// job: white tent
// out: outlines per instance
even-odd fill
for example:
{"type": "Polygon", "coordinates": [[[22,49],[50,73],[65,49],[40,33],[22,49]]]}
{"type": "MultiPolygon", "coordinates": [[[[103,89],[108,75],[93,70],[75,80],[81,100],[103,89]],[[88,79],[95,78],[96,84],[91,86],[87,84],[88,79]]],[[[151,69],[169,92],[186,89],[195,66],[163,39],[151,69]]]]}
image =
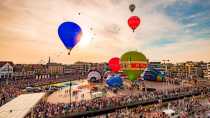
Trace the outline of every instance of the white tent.
{"type": "Polygon", "coordinates": [[[11,101],[7,103],[1,107],[0,108],[0,118],[24,118],[31,110],[45,95],[45,93],[35,93],[31,94],[23,94],[17,97],[11,101]]]}

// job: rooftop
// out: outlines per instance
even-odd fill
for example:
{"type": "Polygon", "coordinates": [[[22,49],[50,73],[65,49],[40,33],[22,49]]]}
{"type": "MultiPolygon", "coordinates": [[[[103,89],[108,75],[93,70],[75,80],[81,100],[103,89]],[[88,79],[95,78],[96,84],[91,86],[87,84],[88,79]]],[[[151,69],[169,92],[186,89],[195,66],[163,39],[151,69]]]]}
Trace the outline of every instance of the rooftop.
{"type": "Polygon", "coordinates": [[[0,108],[0,118],[24,118],[31,110],[34,106],[35,105],[44,97],[45,93],[35,93],[31,94],[23,94],[14,99],[1,107],[0,108]]]}

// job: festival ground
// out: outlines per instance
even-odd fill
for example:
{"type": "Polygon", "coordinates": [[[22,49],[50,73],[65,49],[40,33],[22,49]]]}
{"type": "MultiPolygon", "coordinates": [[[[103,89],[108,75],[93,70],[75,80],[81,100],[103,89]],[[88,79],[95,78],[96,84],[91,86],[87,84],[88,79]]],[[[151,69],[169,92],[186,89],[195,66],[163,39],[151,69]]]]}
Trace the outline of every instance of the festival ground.
{"type": "MultiPolygon", "coordinates": [[[[91,90],[98,89],[98,91],[103,91],[103,89],[105,89],[107,90],[105,94],[99,95],[109,97],[116,96],[136,94],[142,92],[142,89],[134,89],[130,90],[129,88],[131,87],[131,82],[126,80],[125,82],[124,80],[124,87],[116,92],[112,91],[114,90],[107,89],[106,84],[104,83],[91,83],[86,80],[75,80],[77,81],[72,81],[71,94],[71,102],[75,102],[74,101],[78,102],[82,100],[89,100],[94,98],[93,95],[94,92],[90,92],[93,91],[91,90]]],[[[70,97],[69,90],[70,92],[69,86],[69,82],[63,82],[65,83],[60,83],[55,85],[62,86],[67,86],[51,94],[47,99],[48,102],[53,103],[69,103],[70,101],[70,97]]],[[[177,88],[183,86],[190,86],[188,85],[177,85],[164,82],[145,81],[144,82],[146,88],[150,88],[158,90],[168,90],[177,88]]],[[[142,85],[143,81],[139,84],[142,85]]]]}

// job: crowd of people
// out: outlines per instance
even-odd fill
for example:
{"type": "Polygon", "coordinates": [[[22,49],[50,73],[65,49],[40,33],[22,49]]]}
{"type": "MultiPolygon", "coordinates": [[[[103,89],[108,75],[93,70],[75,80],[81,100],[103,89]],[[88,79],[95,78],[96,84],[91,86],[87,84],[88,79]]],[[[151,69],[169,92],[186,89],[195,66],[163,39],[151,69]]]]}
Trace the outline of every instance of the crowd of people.
{"type": "MultiPolygon", "coordinates": [[[[187,95],[195,93],[207,93],[208,90],[209,92],[209,88],[196,86],[198,87],[186,87],[178,88],[167,91],[161,91],[161,90],[150,92],[145,91],[134,95],[124,95],[112,97],[104,97],[96,99],[90,100],[83,100],[79,102],[73,102],[68,104],[58,103],[60,104],[55,104],[49,103],[45,101],[42,101],[38,104],[36,106],[33,110],[29,116],[30,117],[32,116],[37,118],[40,117],[50,117],[64,115],[71,113],[69,114],[77,114],[83,112],[101,110],[106,108],[110,108],[129,105],[128,104],[149,102],[153,101],[157,102],[161,102],[161,100],[166,98],[175,97],[182,95],[187,95]]],[[[5,84],[0,83],[0,106],[6,103],[17,96],[21,94],[23,89],[26,87],[31,86],[36,86],[53,83],[67,81],[67,79],[63,77],[59,78],[55,78],[37,79],[31,78],[11,81],[7,84],[3,83],[5,84]]],[[[127,116],[127,115],[135,117],[142,117],[149,114],[153,114],[153,116],[167,118],[167,117],[164,113],[155,111],[156,112],[152,112],[151,109],[145,109],[141,107],[136,107],[138,108],[127,110],[129,109],[123,109],[119,110],[115,113],[107,114],[111,116],[109,117],[122,116],[127,116]]],[[[192,107],[196,106],[198,104],[195,102],[191,102],[185,106],[184,105],[182,111],[189,112],[196,112],[194,111],[190,111],[192,107]]],[[[72,80],[78,79],[78,77],[74,76],[76,77],[71,77],[72,80]]]]}
{"type": "Polygon", "coordinates": [[[175,115],[180,118],[188,118],[191,116],[198,118],[204,118],[208,116],[206,115],[208,114],[204,113],[210,109],[210,107],[204,104],[202,104],[203,98],[201,100],[200,98],[196,99],[192,98],[177,100],[166,103],[167,105],[167,106],[163,104],[159,103],[154,105],[146,106],[147,107],[140,106],[133,108],[125,108],[117,110],[114,112],[103,115],[97,116],[94,118],[170,118],[170,116],[175,116],[175,115]],[[164,109],[173,109],[174,111],[174,113],[172,114],[168,114],[164,112],[164,109]]]}
{"type": "MultiPolygon", "coordinates": [[[[27,87],[31,87],[43,85],[48,84],[60,82],[67,81],[69,80],[65,78],[67,77],[61,77],[59,78],[48,78],[38,79],[30,78],[15,80],[9,80],[8,84],[5,82],[0,81],[0,106],[1,106],[11,100],[16,97],[22,93],[24,92],[22,90],[26,88],[27,87]]],[[[80,78],[77,76],[71,76],[71,79],[74,80],[80,78]]]]}
{"type": "Polygon", "coordinates": [[[105,115],[99,116],[96,118],[101,118],[105,117],[110,118],[170,118],[167,114],[161,111],[156,111],[155,109],[157,108],[153,106],[148,108],[140,106],[137,107],[133,108],[128,108],[130,109],[126,108],[117,110],[116,111],[105,115]]]}
{"type": "Polygon", "coordinates": [[[203,92],[204,93],[210,90],[208,89],[210,88],[194,87],[184,87],[182,88],[177,88],[166,92],[164,91],[144,92],[134,95],[125,95],[113,97],[104,97],[96,99],[90,100],[83,100],[79,102],[73,102],[70,104],[61,104],[63,103],[56,104],[52,104],[45,101],[40,102],[34,109],[32,113],[33,113],[32,116],[37,117],[48,117],[64,115],[69,114],[74,114],[91,111],[101,110],[106,108],[110,108],[124,106],[131,104],[140,103],[150,102],[152,101],[161,102],[160,100],[168,98],[177,97],[177,96],[194,94],[195,93],[199,93],[203,92]]]}
{"type": "MultiPolygon", "coordinates": [[[[206,98],[194,98],[193,96],[193,98],[185,100],[185,99],[174,101],[172,101],[170,105],[171,105],[171,108],[174,109],[178,112],[186,113],[185,114],[185,116],[187,116],[191,115],[196,116],[200,118],[207,117],[204,115],[206,115],[205,113],[210,110],[210,107],[206,104],[208,103],[205,103],[209,101],[204,102],[202,102],[206,100],[206,98]]],[[[210,96],[208,94],[207,98],[208,96],[207,100],[210,96]]]]}
{"type": "Polygon", "coordinates": [[[21,94],[21,90],[18,88],[14,86],[6,85],[4,86],[0,86],[0,106],[1,106],[17,96],[21,94]]]}

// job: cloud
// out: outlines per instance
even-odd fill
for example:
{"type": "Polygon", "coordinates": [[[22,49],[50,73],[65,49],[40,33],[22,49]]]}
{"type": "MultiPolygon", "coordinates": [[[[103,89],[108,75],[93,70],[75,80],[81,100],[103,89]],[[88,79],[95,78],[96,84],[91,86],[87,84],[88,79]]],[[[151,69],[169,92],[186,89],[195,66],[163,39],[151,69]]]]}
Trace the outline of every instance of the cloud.
{"type": "Polygon", "coordinates": [[[4,59],[16,60],[18,62],[26,62],[36,62],[42,57],[46,57],[51,56],[54,60],[66,63],[70,63],[81,60],[84,61],[106,61],[113,56],[119,56],[126,51],[139,49],[138,50],[143,52],[151,59],[173,58],[174,61],[178,60],[179,61],[187,59],[189,58],[183,54],[194,54],[194,52],[200,56],[193,55],[191,60],[206,59],[207,61],[207,52],[209,44],[209,34],[208,36],[209,27],[200,24],[207,24],[209,13],[208,11],[189,14],[181,14],[192,9],[192,5],[200,3],[199,1],[189,0],[184,1],[178,0],[152,0],[148,1],[142,0],[135,1],[136,9],[132,14],[129,10],[128,7],[131,2],[124,0],[62,0],[58,1],[42,0],[24,0],[20,1],[12,0],[5,0],[0,3],[0,47],[1,52],[0,56],[4,59]],[[57,34],[57,27],[64,21],[73,21],[78,23],[82,27],[85,34],[91,35],[93,38],[89,44],[84,47],[78,44],[72,52],[71,59],[66,54],[66,49],[60,41],[57,34]],[[127,19],[133,15],[138,15],[141,19],[141,24],[134,33],[127,25],[127,19]],[[22,57],[14,56],[13,50],[11,50],[10,46],[17,47],[16,53],[20,53],[22,57]],[[192,49],[199,46],[200,50],[192,49]],[[62,52],[61,56],[55,56],[61,53],[62,52]],[[187,5],[187,10],[183,8],[187,5]],[[195,31],[197,27],[200,31],[195,31]],[[29,54],[30,56],[26,56],[23,54],[29,54]],[[168,10],[172,8],[172,11],[168,10]]]}

